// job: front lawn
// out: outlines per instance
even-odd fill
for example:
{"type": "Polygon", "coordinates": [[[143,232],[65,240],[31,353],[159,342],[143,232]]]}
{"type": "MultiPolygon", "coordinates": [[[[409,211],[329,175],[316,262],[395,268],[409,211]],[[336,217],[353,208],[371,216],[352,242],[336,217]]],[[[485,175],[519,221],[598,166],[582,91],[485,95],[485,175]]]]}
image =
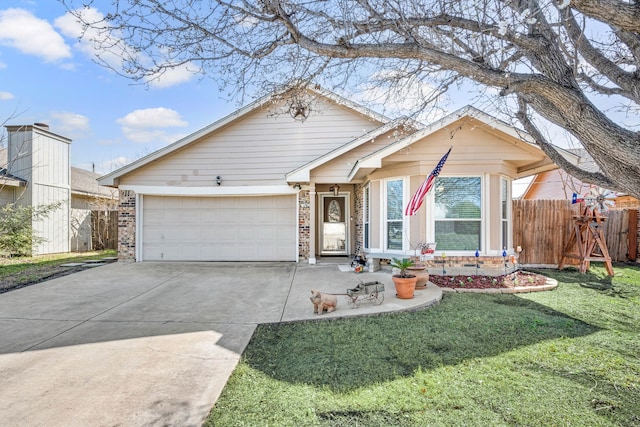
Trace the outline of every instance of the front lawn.
{"type": "Polygon", "coordinates": [[[117,256],[117,252],[114,250],[97,251],[76,253],[67,253],[43,255],[30,257],[0,258],[0,293],[37,283],[77,271],[80,268],[65,267],[61,267],[61,265],[72,263],[80,263],[89,260],[93,260],[117,256]]]}
{"type": "Polygon", "coordinates": [[[421,311],[337,320],[260,325],[204,426],[573,426],[640,426],[640,267],[615,265],[615,278],[608,278],[602,267],[597,264],[584,276],[573,270],[545,270],[540,272],[560,281],[555,291],[519,295],[493,294],[446,294],[440,304],[421,311]]]}

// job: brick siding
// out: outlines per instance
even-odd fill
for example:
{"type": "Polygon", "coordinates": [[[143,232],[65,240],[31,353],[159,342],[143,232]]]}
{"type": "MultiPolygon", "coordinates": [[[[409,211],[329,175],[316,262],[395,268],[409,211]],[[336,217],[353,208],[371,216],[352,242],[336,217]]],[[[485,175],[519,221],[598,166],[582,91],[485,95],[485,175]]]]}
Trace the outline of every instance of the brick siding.
{"type": "Polygon", "coordinates": [[[309,190],[304,190],[299,192],[299,211],[298,218],[299,248],[299,258],[307,259],[310,254],[310,232],[311,226],[310,203],[310,194],[309,190]]]}
{"type": "Polygon", "coordinates": [[[136,209],[136,195],[134,191],[128,190],[119,190],[119,197],[120,199],[118,213],[118,259],[121,261],[135,261],[135,250],[136,243],[135,239],[136,209]]]}

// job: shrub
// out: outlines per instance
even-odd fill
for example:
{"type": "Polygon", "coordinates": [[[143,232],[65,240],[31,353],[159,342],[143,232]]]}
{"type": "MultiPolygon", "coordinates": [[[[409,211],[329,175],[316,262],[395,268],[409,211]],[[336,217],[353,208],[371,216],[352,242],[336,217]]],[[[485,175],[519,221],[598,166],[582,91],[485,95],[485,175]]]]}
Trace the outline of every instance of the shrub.
{"type": "Polygon", "coordinates": [[[34,206],[19,206],[14,203],[10,203],[0,208],[0,254],[4,256],[31,256],[32,252],[33,246],[41,243],[46,240],[37,234],[33,228],[33,221],[45,218],[52,212],[60,207],[63,203],[59,202],[46,205],[34,206]]]}

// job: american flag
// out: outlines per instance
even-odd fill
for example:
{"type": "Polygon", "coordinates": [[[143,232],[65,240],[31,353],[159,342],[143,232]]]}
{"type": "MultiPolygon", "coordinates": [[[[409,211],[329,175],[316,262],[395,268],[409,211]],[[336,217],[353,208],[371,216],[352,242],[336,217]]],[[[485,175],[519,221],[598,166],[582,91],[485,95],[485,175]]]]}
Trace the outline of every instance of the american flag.
{"type": "Polygon", "coordinates": [[[431,188],[436,178],[439,174],[447,159],[452,148],[451,146],[434,169],[412,197],[407,205],[405,209],[405,216],[414,216],[418,210],[422,205],[424,198],[431,188]]]}

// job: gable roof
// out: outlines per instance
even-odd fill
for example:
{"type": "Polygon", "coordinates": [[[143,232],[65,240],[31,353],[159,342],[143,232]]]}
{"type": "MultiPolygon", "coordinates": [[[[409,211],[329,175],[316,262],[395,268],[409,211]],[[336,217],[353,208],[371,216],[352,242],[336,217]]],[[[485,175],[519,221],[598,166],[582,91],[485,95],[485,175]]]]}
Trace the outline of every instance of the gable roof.
{"type": "MultiPolygon", "coordinates": [[[[278,99],[283,99],[288,90],[265,96],[216,121],[177,141],[106,175],[102,176],[99,180],[100,185],[113,186],[118,186],[118,178],[122,176],[185,147],[191,144],[205,136],[214,132],[278,99]]],[[[313,95],[325,98],[348,109],[352,110],[373,120],[381,124],[387,123],[391,120],[385,116],[318,86],[304,88],[305,90],[313,95]]]]}
{"type": "Polygon", "coordinates": [[[75,167],[71,167],[71,190],[72,194],[94,197],[113,198],[117,198],[117,192],[118,190],[104,186],[98,184],[99,174],[86,170],[75,167]]]}
{"type": "MultiPolygon", "coordinates": [[[[443,129],[461,119],[466,117],[474,119],[496,130],[525,143],[518,146],[523,150],[533,153],[540,153],[541,149],[537,147],[532,138],[524,131],[517,129],[498,119],[472,106],[466,106],[440,119],[420,130],[364,157],[356,162],[348,176],[349,180],[359,178],[382,166],[383,159],[405,148],[422,139],[443,129]]],[[[527,169],[518,170],[520,176],[530,175],[540,170],[549,170],[558,168],[550,161],[545,163],[528,165],[527,169]]],[[[557,147],[568,160],[577,163],[579,156],[557,147]]]]}
{"type": "Polygon", "coordinates": [[[406,118],[400,118],[385,124],[338,148],[310,162],[291,172],[286,175],[287,182],[305,182],[309,181],[311,172],[314,169],[363,144],[370,141],[383,134],[394,129],[402,126],[410,122],[410,126],[415,130],[415,123],[406,118]]]}

